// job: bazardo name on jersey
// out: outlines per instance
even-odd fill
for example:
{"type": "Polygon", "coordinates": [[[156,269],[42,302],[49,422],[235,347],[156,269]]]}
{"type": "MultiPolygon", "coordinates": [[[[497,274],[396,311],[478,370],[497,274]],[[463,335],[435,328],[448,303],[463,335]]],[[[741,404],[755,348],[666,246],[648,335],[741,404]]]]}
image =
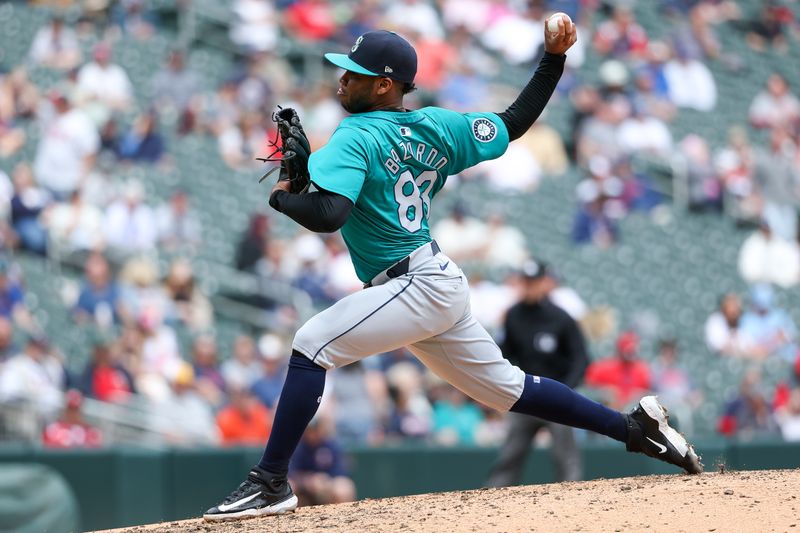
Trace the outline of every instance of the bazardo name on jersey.
{"type": "Polygon", "coordinates": [[[509,141],[507,130],[501,119],[494,113],[459,113],[435,107],[429,107],[409,112],[377,111],[352,115],[343,120],[326,145],[311,155],[309,166],[312,181],[319,188],[346,196],[355,206],[341,231],[360,279],[365,282],[430,240],[428,221],[431,199],[440,191],[448,177],[482,161],[497,158],[505,152],[509,141]]]}

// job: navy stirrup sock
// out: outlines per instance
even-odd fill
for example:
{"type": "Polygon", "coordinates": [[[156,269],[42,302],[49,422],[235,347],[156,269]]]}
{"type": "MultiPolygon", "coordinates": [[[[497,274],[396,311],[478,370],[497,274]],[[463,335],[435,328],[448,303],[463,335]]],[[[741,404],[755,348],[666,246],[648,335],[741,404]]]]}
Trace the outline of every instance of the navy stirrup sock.
{"type": "Polygon", "coordinates": [[[627,442],[627,426],[625,416],[579,394],[560,382],[539,376],[526,375],[524,389],[518,401],[511,407],[511,411],[530,415],[568,426],[590,430],[605,435],[622,442],[627,442]]]}
{"type": "Polygon", "coordinates": [[[326,370],[295,350],[292,354],[286,379],[279,399],[271,433],[258,467],[272,474],[283,476],[287,474],[290,460],[307,426],[317,411],[324,389],[326,370]]]}

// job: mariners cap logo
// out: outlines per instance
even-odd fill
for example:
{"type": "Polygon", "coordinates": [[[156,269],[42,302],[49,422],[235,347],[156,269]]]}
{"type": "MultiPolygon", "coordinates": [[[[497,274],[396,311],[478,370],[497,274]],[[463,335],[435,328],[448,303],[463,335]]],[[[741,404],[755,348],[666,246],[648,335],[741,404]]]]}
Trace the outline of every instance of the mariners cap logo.
{"type": "Polygon", "coordinates": [[[362,42],[364,38],[363,35],[358,37],[355,43],[352,47],[351,49],[351,53],[356,52],[356,51],[362,42]]]}
{"type": "Polygon", "coordinates": [[[481,142],[489,142],[495,138],[497,133],[497,128],[493,122],[484,118],[478,118],[472,122],[472,133],[477,140],[481,142]]]}
{"type": "Polygon", "coordinates": [[[417,72],[417,57],[413,46],[406,40],[394,32],[378,30],[364,33],[356,38],[348,54],[326,53],[325,58],[335,65],[345,70],[368,76],[385,76],[404,83],[412,83],[417,72]]]}

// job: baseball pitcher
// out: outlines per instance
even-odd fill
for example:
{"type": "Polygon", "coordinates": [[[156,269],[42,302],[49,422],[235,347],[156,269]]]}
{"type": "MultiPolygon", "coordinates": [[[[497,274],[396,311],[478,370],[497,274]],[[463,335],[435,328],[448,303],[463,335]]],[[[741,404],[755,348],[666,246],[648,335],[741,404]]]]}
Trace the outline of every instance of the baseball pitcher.
{"type": "Polygon", "coordinates": [[[289,461],[322,396],[326,371],[375,354],[407,346],[430,370],[476,400],[495,409],[531,415],[557,423],[601,433],[626,444],[628,451],[645,453],[696,474],[703,470],[698,457],[684,438],[669,426],[666,412],[652,396],[643,398],[629,415],[614,411],[582,396],[555,380],[526,374],[503,358],[499,347],[470,313],[469,289],[463,272],[430,237],[428,221],[433,199],[450,176],[480,162],[502,156],[509,142],[522,137],[542,112],[561,76],[567,51],[577,38],[575,26],[568,19],[560,18],[557,32],[545,30],[545,54],[535,73],[514,103],[501,113],[480,112],[463,114],[435,107],[412,110],[404,108],[403,96],[413,90],[418,58],[413,47],[399,35],[386,31],[368,32],[357,39],[348,54],[326,54],[326,59],[344,70],[336,96],[351,115],[343,120],[325,146],[312,155],[297,114],[289,108],[276,112],[282,152],[279,179],[268,200],[272,207],[314,232],[333,232],[340,229],[365,290],[348,296],[311,319],[295,334],[289,368],[276,412],[272,432],[260,462],[252,468],[244,481],[223,501],[203,514],[206,520],[215,521],[284,513],[295,510],[298,501],[286,479],[289,461]],[[317,190],[307,193],[309,180],[317,190]]]}

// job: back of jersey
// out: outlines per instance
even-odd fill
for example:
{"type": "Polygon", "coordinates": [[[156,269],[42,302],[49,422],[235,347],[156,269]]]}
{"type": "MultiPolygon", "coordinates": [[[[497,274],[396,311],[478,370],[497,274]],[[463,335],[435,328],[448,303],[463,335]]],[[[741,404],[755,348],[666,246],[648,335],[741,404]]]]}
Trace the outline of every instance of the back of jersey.
{"type": "Polygon", "coordinates": [[[357,273],[361,281],[367,281],[430,240],[428,222],[431,200],[442,188],[448,176],[459,172],[482,161],[499,157],[507,149],[508,137],[504,122],[494,113],[462,114],[435,107],[428,107],[417,111],[405,112],[377,111],[353,115],[343,120],[326,145],[311,156],[309,167],[313,182],[320,188],[346,196],[354,203],[354,208],[342,231],[357,273]]]}

